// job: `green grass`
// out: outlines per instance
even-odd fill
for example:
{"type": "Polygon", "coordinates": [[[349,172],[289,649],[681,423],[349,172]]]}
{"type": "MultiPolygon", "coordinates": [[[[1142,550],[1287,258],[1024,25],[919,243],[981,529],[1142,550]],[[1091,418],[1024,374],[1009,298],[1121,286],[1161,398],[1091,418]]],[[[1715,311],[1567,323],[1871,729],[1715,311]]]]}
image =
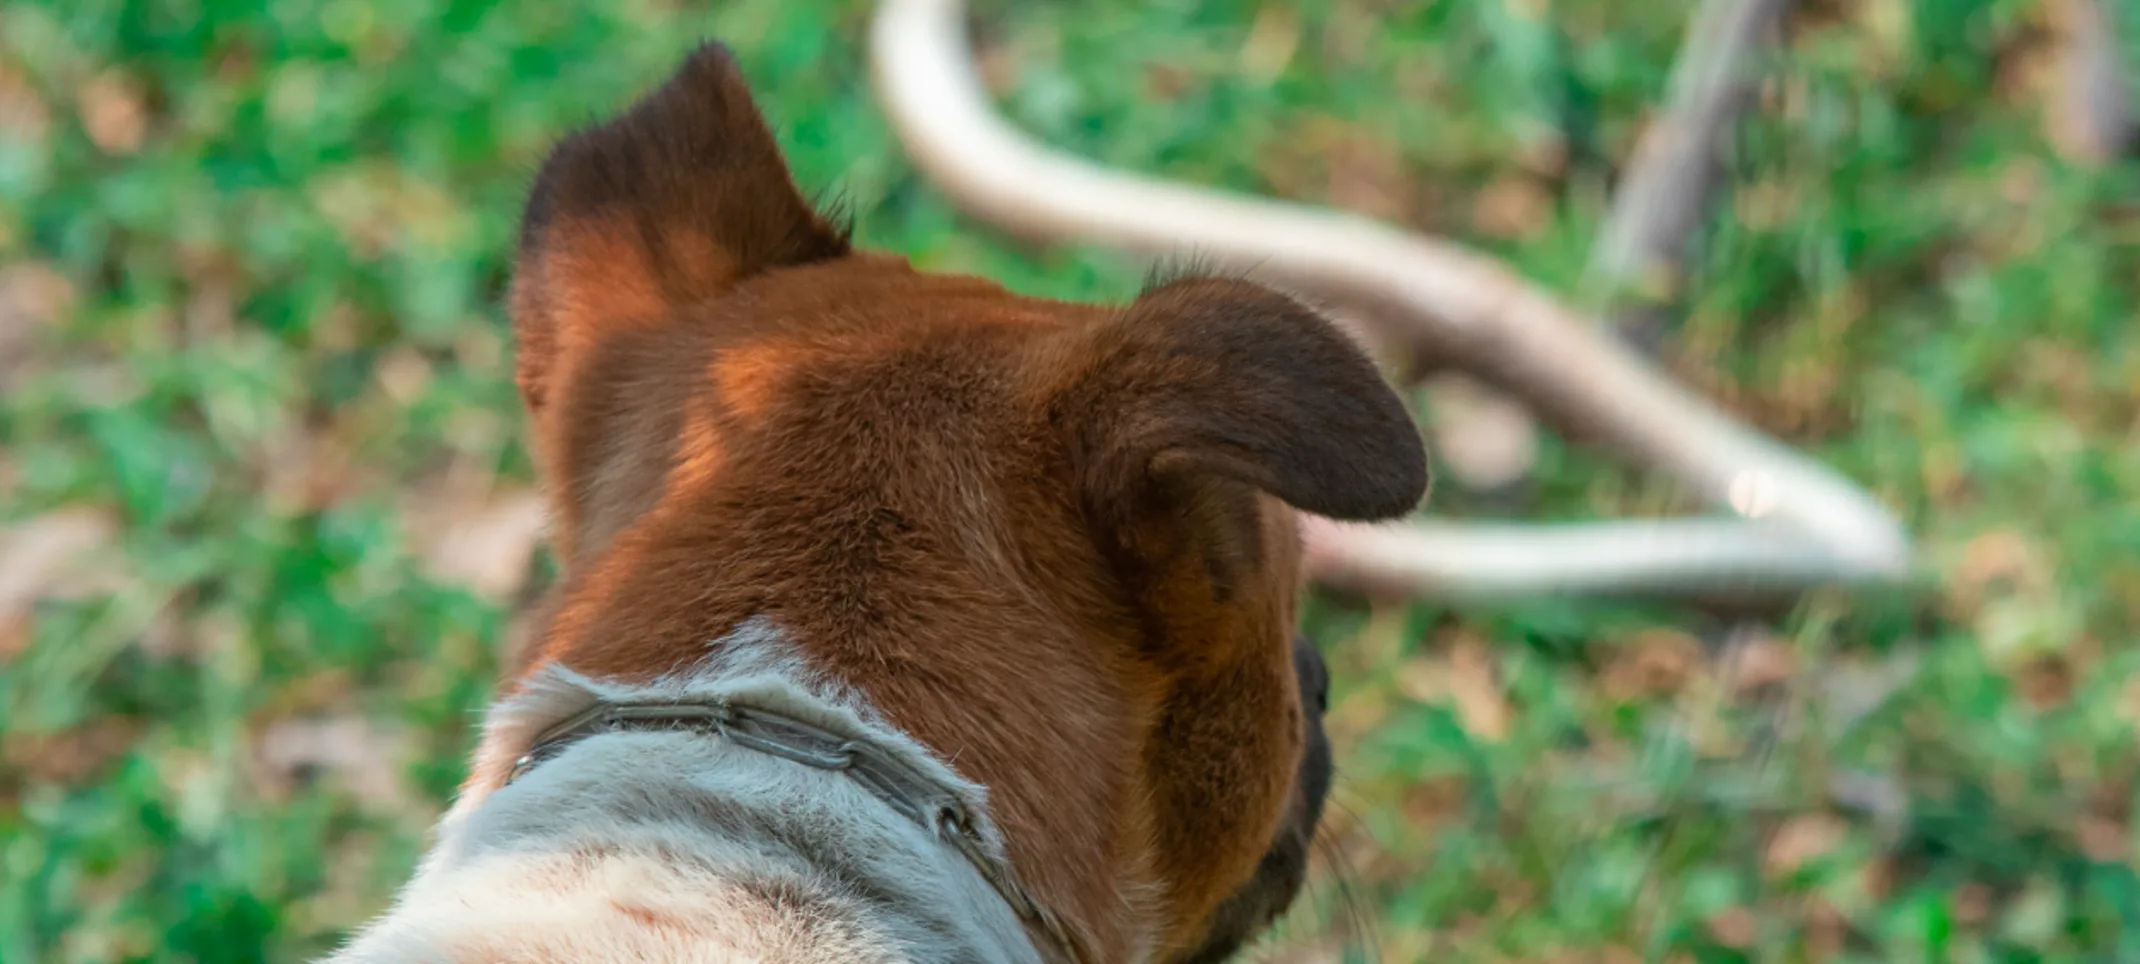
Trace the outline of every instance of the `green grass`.
{"type": "MultiPolygon", "coordinates": [[[[116,523],[109,549],[0,632],[0,961],[302,960],[384,905],[457,780],[512,604],[438,570],[427,523],[527,487],[500,296],[519,196],[550,139],[626,102],[707,35],[736,45],[804,185],[851,197],[864,243],[1037,294],[1111,300],[1134,292],[1143,266],[1107,251],[1026,249],[953,213],[900,156],[865,87],[864,4],[825,0],[508,4],[403,0],[32,0],[0,10],[0,346],[0,522],[81,510],[116,523]],[[326,749],[283,748],[327,720],[326,749]]],[[[2060,161],[2041,136],[2043,10],[2018,0],[1805,4],[1773,83],[1738,139],[1728,213],[1704,239],[1698,294],[1667,345],[1675,369],[1872,488],[1911,524],[1940,589],[1927,601],[1813,599],[1724,659],[1712,644],[1728,627],[1684,612],[1552,600],[1488,611],[1319,598],[1308,617],[1339,670],[1333,725],[1343,771],[1329,866],[1265,954],[1398,961],[2140,960],[2132,810],[2140,784],[2140,199],[2140,163],[2090,171],[2060,161]]],[[[993,3],[980,10],[1010,115],[1049,143],[1111,164],[1201,183],[1344,206],[1480,245],[1552,289],[1576,291],[1616,168],[1661,92],[1687,3],[1510,0],[993,3]]],[[[1657,487],[1596,456],[1552,443],[1542,455],[1535,517],[1646,511],[1657,487]]],[[[1436,512],[1479,512],[1451,485],[1436,512]]]]}

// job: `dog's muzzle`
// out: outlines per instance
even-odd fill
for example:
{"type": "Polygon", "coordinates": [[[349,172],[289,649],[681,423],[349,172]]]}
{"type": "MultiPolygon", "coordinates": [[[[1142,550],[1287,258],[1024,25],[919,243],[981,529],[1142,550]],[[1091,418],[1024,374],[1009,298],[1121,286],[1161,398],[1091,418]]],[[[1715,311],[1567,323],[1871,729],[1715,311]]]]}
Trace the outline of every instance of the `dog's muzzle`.
{"type": "Polygon", "coordinates": [[[600,703],[543,731],[505,777],[507,786],[578,740],[604,733],[627,731],[686,732],[722,737],[735,745],[818,769],[842,773],[889,806],[930,831],[941,842],[959,852],[1030,928],[1038,929],[1062,964],[1078,964],[1084,959],[1058,918],[1031,898],[1006,861],[990,854],[965,804],[955,793],[870,741],[829,731],[786,715],[724,701],[700,702],[600,703]]]}

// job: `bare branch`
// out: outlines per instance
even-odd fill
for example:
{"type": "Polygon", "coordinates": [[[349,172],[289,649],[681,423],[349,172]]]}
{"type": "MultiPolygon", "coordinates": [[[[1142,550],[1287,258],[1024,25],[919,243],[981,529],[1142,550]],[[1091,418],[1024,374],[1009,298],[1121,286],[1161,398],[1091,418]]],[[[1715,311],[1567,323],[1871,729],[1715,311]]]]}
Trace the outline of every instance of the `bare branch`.
{"type": "MultiPolygon", "coordinates": [[[[1614,288],[1613,301],[1632,296],[1653,307],[1677,298],[1681,291],[1690,239],[1702,222],[1724,170],[1724,156],[1731,130],[1755,90],[1757,48],[1790,4],[1788,0],[1703,0],[1688,28],[1672,73],[1666,109],[1638,141],[1593,254],[1592,272],[1614,288]]],[[[1614,326],[1624,334],[1640,335],[1652,313],[1635,304],[1611,308],[1614,326]]]]}
{"type": "Polygon", "coordinates": [[[2136,119],[2120,58],[2118,25],[2110,8],[2099,0],[2056,0],[2050,5],[2061,47],[2053,104],[2048,112],[2053,140],[2069,158],[2091,164],[2108,163],[2132,149],[2140,124],[2136,119]]]}
{"type": "Polygon", "coordinates": [[[1910,551],[1899,523],[1868,495],[1835,473],[1748,429],[1655,372],[1595,324],[1486,257],[1445,241],[1414,235],[1362,218],[1311,207],[1198,189],[1109,170],[1041,147],[995,116],[974,71],[958,0],[885,0],[873,24],[872,55],[878,97],[917,166],[968,213],[1025,236],[1091,242],[1160,255],[1192,251],[1202,260],[1249,272],[1358,310],[1356,316],[1523,397],[1553,421],[1606,443],[1640,464],[1667,471],[1715,502],[1761,522],[1612,523],[1520,530],[1504,526],[1398,525],[1369,530],[1331,528],[1319,575],[1333,581],[1381,581],[1458,598],[1572,591],[1678,590],[1706,571],[1734,571],[1752,587],[1788,594],[1818,583],[1891,580],[1907,573],[1910,551]],[[1437,561],[1441,582],[1422,582],[1425,560],[1437,561]]]}
{"type": "Polygon", "coordinates": [[[1813,586],[1856,581],[1851,572],[1824,547],[1784,527],[1733,519],[1658,519],[1556,524],[1507,524],[1418,521],[1401,526],[1370,526],[1311,517],[1302,525],[1307,563],[1324,584],[1366,593],[1498,601],[1547,594],[1606,594],[1727,598],[1799,591],[1813,586]]]}

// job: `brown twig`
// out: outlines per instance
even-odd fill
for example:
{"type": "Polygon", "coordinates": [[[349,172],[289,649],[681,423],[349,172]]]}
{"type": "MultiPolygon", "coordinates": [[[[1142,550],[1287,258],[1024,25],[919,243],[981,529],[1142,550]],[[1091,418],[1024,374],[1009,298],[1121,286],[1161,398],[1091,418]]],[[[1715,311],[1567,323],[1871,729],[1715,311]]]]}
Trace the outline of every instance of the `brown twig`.
{"type": "Polygon", "coordinates": [[[2048,112],[2052,138],[2059,150],[2071,159],[2088,164],[2105,164],[2131,151],[2140,126],[2135,117],[2127,77],[2120,62],[2119,28],[2112,9],[2098,0],[2055,0],[2050,9],[2059,35],[2060,52],[2053,104],[2048,112]]]}
{"type": "Polygon", "coordinates": [[[1639,463],[1670,473],[1740,518],[1529,526],[1430,524],[1354,527],[1314,519],[1309,532],[1315,572],[1323,581],[1461,598],[1491,598],[1574,591],[1670,593],[1716,588],[1790,594],[1819,584],[1887,582],[1908,573],[1909,547],[1898,521],[1854,484],[1746,427],[1660,375],[1594,323],[1487,257],[1452,244],[1333,211],[1184,186],[1105,169],[1032,142],[994,114],[973,67],[959,0],[885,0],[873,23],[872,56],[877,96],[916,165],[965,211],[1025,237],[1091,242],[1160,255],[1192,251],[1208,262],[1246,271],[1358,310],[1357,317],[1520,396],[1557,424],[1597,438],[1639,463]]]}

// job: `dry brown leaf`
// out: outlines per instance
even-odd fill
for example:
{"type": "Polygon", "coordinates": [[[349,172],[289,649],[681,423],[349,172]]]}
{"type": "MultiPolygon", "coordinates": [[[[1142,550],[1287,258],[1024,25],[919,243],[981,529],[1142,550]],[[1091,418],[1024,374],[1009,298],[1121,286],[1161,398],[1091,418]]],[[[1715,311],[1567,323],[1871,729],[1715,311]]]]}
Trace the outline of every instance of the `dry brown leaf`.
{"type": "Polygon", "coordinates": [[[465,508],[445,519],[419,523],[416,530],[428,575],[443,583],[461,586],[485,598],[502,601],[513,595],[521,586],[528,572],[530,560],[542,540],[547,517],[544,502],[534,490],[520,490],[465,508]]]}
{"type": "Polygon", "coordinates": [[[1198,75],[1179,64],[1162,62],[1145,64],[1144,71],[1146,96],[1157,103],[1177,100],[1192,90],[1198,82],[1198,75]]]}
{"type": "Polygon", "coordinates": [[[1893,892],[1899,872],[1892,858],[1882,858],[1866,862],[1860,869],[1858,875],[1858,886],[1865,895],[1875,901],[1885,901],[1893,892]]]}
{"type": "Polygon", "coordinates": [[[2082,853],[2091,860],[2101,863],[2126,865],[2134,858],[2128,832],[2122,823],[2102,816],[2090,814],[2080,817],[2074,828],[2075,839],[2082,853]]]}
{"type": "Polygon", "coordinates": [[[198,637],[187,621],[182,600],[174,599],[157,609],[143,627],[135,646],[145,656],[158,662],[197,655],[199,651],[194,645],[198,637]]]}
{"type": "Polygon", "coordinates": [[[349,447],[338,442],[332,431],[293,427],[266,445],[258,461],[262,504],[273,514],[295,516],[332,505],[346,492],[355,487],[349,447]]]}
{"type": "Polygon", "coordinates": [[[217,344],[229,338],[235,326],[240,294],[229,272],[210,269],[190,275],[190,291],[181,315],[183,327],[188,341],[197,344],[217,344]]]}
{"type": "Polygon", "coordinates": [[[1760,631],[1755,635],[1739,641],[1725,667],[1729,675],[1727,682],[1734,692],[1741,695],[1787,683],[1796,674],[1796,654],[1787,642],[1765,631],[1760,631]]]}
{"type": "Polygon", "coordinates": [[[1516,147],[1513,160],[1528,173],[1549,181],[1558,179],[1566,175],[1570,157],[1570,145],[1565,132],[1552,125],[1535,125],[1516,147]]]}
{"type": "Polygon", "coordinates": [[[116,539],[119,526],[108,514],[92,509],[66,509],[41,516],[0,531],[0,659],[11,659],[29,639],[27,620],[34,605],[43,599],[74,596],[111,587],[115,573],[89,565],[95,557],[109,548],[116,539]]]}
{"type": "Polygon", "coordinates": [[[1831,814],[1817,812],[1792,816],[1780,826],[1766,848],[1765,867],[1770,876],[1783,876],[1796,872],[1807,864],[1831,852],[1847,839],[1850,827],[1847,822],[1831,814]]]}
{"type": "Polygon", "coordinates": [[[1325,716],[1325,728],[1334,745],[1354,744],[1367,734],[1375,732],[1387,718],[1390,706],[1390,695],[1386,690],[1376,687],[1360,687],[1335,702],[1325,716]]]}
{"type": "Polygon", "coordinates": [[[366,804],[384,812],[415,805],[418,796],[403,777],[400,764],[408,756],[399,734],[352,715],[322,718],[287,719],[270,722],[256,735],[253,748],[253,774],[257,788],[270,799],[286,799],[317,774],[330,774],[366,804]]]}
{"type": "Polygon", "coordinates": [[[2130,728],[2140,729],[2140,676],[2128,678],[2120,688],[2115,705],[2115,714],[2118,720],[2130,728]]]}
{"type": "Polygon", "coordinates": [[[1512,710],[1506,700],[1491,652],[1481,640],[1465,635],[1451,648],[1448,664],[1447,688],[1455,703],[1460,723],[1467,732],[1487,742],[1498,742],[1506,737],[1512,722],[1512,710]]]}
{"type": "Polygon", "coordinates": [[[131,155],[140,149],[145,139],[149,113],[136,83],[117,71],[108,71],[95,77],[77,92],[77,105],[84,131],[95,145],[106,154],[116,156],[131,155]]]}
{"type": "Polygon", "coordinates": [[[1018,50],[1009,44],[990,40],[978,41],[975,58],[976,69],[985,88],[991,93],[1000,97],[1009,95],[1019,75],[1020,56],[1018,50]]]}
{"type": "Polygon", "coordinates": [[[30,343],[37,329],[54,323],[71,308],[78,295],[71,281],[46,264],[32,261],[14,264],[0,270],[0,386],[5,386],[11,375],[23,366],[30,343]]]}
{"type": "Polygon", "coordinates": [[[1435,454],[1440,457],[1437,469],[1446,469],[1450,477],[1467,488],[1477,491],[1493,491],[1517,483],[1529,474],[1535,462],[1539,444],[1537,424],[1524,404],[1471,378],[1451,372],[1435,376],[1425,383],[1430,439],[1435,454]]]}
{"type": "Polygon", "coordinates": [[[132,747],[142,727],[131,717],[107,715],[93,718],[75,728],[49,733],[28,733],[13,729],[0,740],[0,761],[4,761],[9,781],[20,779],[42,783],[74,784],[97,773],[132,747]]]}
{"type": "Polygon", "coordinates": [[[1963,884],[1955,890],[1952,901],[1953,914],[1956,921],[1966,926],[1974,926],[1985,922],[1990,918],[1993,907],[1994,895],[1990,887],[1982,883],[1971,881],[1963,884]]]}
{"type": "Polygon", "coordinates": [[[1553,211],[1553,198],[1546,188],[1530,177],[1507,176],[1495,180],[1482,189],[1474,200],[1472,218],[1475,229],[1488,236],[1505,240],[1531,240],[1547,229],[1553,211]]]}
{"type": "Polygon", "coordinates": [[[2001,198],[2018,208],[2025,208],[2035,203],[2043,189],[2046,173],[2041,162],[2032,157],[2022,156],[2013,159],[2005,163],[1998,178],[1999,191],[2001,198]]]}
{"type": "Polygon", "coordinates": [[[2048,712],[2066,703],[2073,693],[2075,680],[2070,661],[2060,654],[2047,654],[2028,659],[2011,671],[2011,676],[2024,699],[2038,712],[2048,712]]]}
{"type": "Polygon", "coordinates": [[[1677,630],[1661,628],[1642,631],[1615,645],[1612,656],[1601,676],[1600,687],[1612,699],[1624,701],[1673,695],[1680,693],[1701,667],[1705,655],[1700,642],[1692,636],[1677,630]]]}
{"type": "Polygon", "coordinates": [[[1769,179],[1755,182],[1733,190],[1732,204],[1738,220],[1744,226],[1755,231],[1766,231],[1781,228],[1800,208],[1793,187],[1789,182],[1779,179],[1769,179]]]}
{"type": "Polygon", "coordinates": [[[1758,937],[1758,920],[1750,910],[1744,907],[1732,907],[1712,916],[1705,923],[1713,939],[1723,946],[1738,950],[1751,949],[1758,937]]]}
{"type": "Polygon", "coordinates": [[[1397,810],[1405,816],[1407,828],[1413,830],[1428,830],[1450,824],[1459,819],[1465,811],[1468,797],[1467,781],[1460,777],[1438,776],[1420,781],[1404,789],[1397,810]]]}
{"type": "Polygon", "coordinates": [[[50,125],[50,115],[44,100],[22,75],[0,63],[0,136],[26,144],[35,145],[42,141],[50,125]]]}
{"type": "Polygon", "coordinates": [[[1331,206],[1385,220],[1401,220],[1414,208],[1414,181],[1405,167],[1402,154],[1392,142],[1380,136],[1348,128],[1338,134],[1319,162],[1326,177],[1323,196],[1331,206]]]}
{"type": "Polygon", "coordinates": [[[1394,675],[1399,692],[1411,701],[1422,703],[1440,702],[1447,694],[1445,682],[1447,668],[1444,662],[1429,656],[1419,655],[1408,658],[1396,668],[1394,675]]]}
{"type": "Polygon", "coordinates": [[[1239,54],[1240,71],[1253,81],[1266,82],[1278,76],[1291,61],[1297,50],[1300,38],[1300,26],[1297,16],[1283,7],[1265,6],[1258,12],[1239,54]]]}
{"type": "Polygon", "coordinates": [[[404,405],[414,402],[429,385],[434,375],[433,366],[420,351],[404,346],[390,351],[376,363],[374,373],[380,387],[389,398],[404,405]]]}
{"type": "Polygon", "coordinates": [[[2050,589],[2054,583],[2054,574],[2045,553],[2027,534],[2015,529],[1996,529],[1977,535],[1966,544],[1950,581],[1950,596],[1965,606],[1973,607],[1989,595],[2018,595],[2034,597],[2050,589]]]}
{"type": "Polygon", "coordinates": [[[1849,919],[1833,902],[1823,896],[1815,895],[1807,900],[1802,917],[1806,946],[1814,960],[1828,960],[1841,951],[1850,934],[1851,926],[1849,919]]]}
{"type": "Polygon", "coordinates": [[[1505,737],[1511,723],[1512,711],[1505,698],[1488,645],[1469,632],[1455,631],[1442,657],[1419,655],[1408,658],[1395,669],[1397,691],[1414,702],[1430,704],[1452,703],[1460,724],[1469,734],[1488,742],[1497,742],[1505,737]]]}

